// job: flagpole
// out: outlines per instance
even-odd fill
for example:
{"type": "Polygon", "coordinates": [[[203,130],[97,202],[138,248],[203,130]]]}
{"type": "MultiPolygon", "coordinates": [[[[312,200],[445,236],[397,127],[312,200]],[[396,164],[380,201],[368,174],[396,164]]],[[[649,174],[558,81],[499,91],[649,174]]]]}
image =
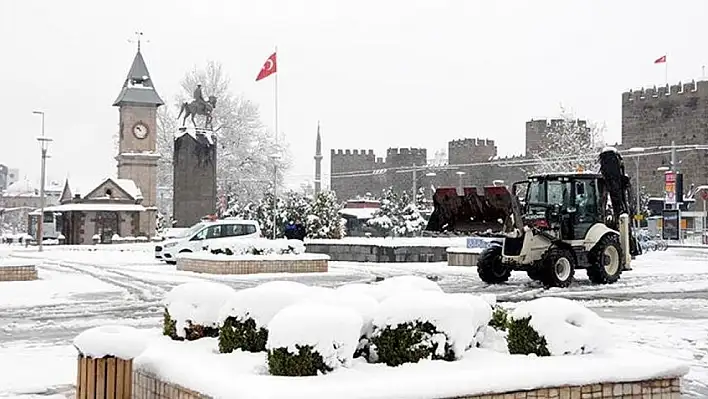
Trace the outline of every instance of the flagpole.
{"type": "MultiPolygon", "coordinates": [[[[277,158],[274,158],[274,176],[273,199],[274,203],[273,210],[273,239],[275,240],[277,237],[277,214],[278,210],[277,195],[278,171],[277,158]]],[[[277,57],[277,46],[276,44],[275,49],[276,68],[274,86],[275,93],[274,97],[275,101],[275,148],[278,152],[278,137],[279,133],[278,116],[278,75],[277,66],[278,62],[277,57]]]]}
{"type": "Polygon", "coordinates": [[[665,67],[665,80],[667,86],[669,84],[668,79],[668,52],[666,52],[665,55],[665,63],[664,61],[665,67]]]}

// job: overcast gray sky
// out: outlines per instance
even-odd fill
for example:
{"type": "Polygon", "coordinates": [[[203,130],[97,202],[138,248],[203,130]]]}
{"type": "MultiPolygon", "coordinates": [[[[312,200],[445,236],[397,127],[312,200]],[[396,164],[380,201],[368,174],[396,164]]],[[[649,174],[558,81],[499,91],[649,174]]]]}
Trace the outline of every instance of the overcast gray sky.
{"type": "Polygon", "coordinates": [[[277,44],[279,51],[280,125],[295,157],[291,180],[312,179],[316,122],[321,120],[327,173],[330,148],[371,148],[384,157],[386,147],[426,146],[430,158],[452,138],[475,137],[496,139],[501,154],[522,153],[525,120],[555,116],[562,102],[580,117],[607,123],[609,142],[620,140],[621,92],[631,88],[664,84],[664,66],[652,62],[667,53],[669,82],[701,78],[701,66],[708,64],[705,21],[708,11],[706,0],[616,0],[452,1],[324,0],[192,1],[176,0],[66,1],[0,1],[0,85],[4,90],[0,105],[0,162],[21,169],[22,174],[38,181],[40,159],[37,138],[41,123],[31,110],[46,111],[46,134],[52,138],[49,178],[92,180],[116,174],[112,136],[118,128],[118,110],[111,106],[120,89],[135,52],[135,45],[127,41],[137,29],[145,32],[144,56],[159,93],[171,106],[184,72],[209,60],[222,61],[232,81],[232,90],[259,103],[264,123],[273,126],[273,79],[254,82],[259,69],[277,44]]]}

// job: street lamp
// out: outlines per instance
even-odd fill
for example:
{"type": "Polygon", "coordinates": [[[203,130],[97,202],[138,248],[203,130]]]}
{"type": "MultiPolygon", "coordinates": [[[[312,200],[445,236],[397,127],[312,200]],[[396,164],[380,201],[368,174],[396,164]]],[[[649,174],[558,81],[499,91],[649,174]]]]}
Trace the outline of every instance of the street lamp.
{"type": "Polygon", "coordinates": [[[456,175],[458,175],[458,186],[459,184],[458,191],[458,195],[462,195],[464,193],[463,186],[463,176],[467,173],[463,171],[458,171],[457,170],[456,175]]]}
{"type": "Polygon", "coordinates": [[[278,210],[277,201],[277,186],[278,182],[277,173],[278,165],[277,161],[282,157],[278,153],[272,154],[268,157],[273,160],[274,165],[273,194],[273,227],[272,238],[275,240],[277,236],[277,214],[278,210]]]}
{"type": "MultiPolygon", "coordinates": [[[[635,175],[636,195],[636,212],[639,213],[640,211],[640,194],[639,171],[639,156],[635,156],[635,163],[636,171],[635,175]]],[[[640,154],[638,153],[643,153],[646,149],[642,147],[633,147],[629,149],[628,148],[628,152],[633,153],[640,154]]],[[[636,224],[637,228],[639,228],[639,220],[636,220],[636,214],[635,216],[636,224]]]]}
{"type": "Polygon", "coordinates": [[[42,120],[41,129],[41,136],[37,138],[41,146],[41,161],[40,196],[40,214],[38,222],[37,234],[38,244],[38,251],[43,252],[43,226],[45,202],[45,189],[46,167],[47,149],[48,143],[52,141],[50,138],[45,137],[45,115],[43,111],[33,111],[33,114],[40,115],[42,120]]]}

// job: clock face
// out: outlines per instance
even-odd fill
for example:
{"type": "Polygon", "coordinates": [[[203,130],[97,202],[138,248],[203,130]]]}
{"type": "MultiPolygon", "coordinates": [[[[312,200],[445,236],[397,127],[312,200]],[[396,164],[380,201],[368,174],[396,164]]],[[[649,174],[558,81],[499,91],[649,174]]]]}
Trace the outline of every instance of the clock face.
{"type": "Polygon", "coordinates": [[[137,139],[144,139],[148,134],[148,130],[147,126],[141,123],[137,123],[133,128],[133,132],[137,139]]]}

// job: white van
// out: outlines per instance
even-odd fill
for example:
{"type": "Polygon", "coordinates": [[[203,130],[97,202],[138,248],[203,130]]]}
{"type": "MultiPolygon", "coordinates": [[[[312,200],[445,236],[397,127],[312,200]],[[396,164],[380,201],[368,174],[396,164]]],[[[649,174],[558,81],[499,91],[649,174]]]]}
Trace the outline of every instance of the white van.
{"type": "Polygon", "coordinates": [[[232,240],[235,238],[257,238],[261,237],[261,231],[258,222],[253,220],[249,220],[227,219],[229,218],[212,221],[203,221],[182,232],[179,237],[166,240],[155,247],[155,258],[162,260],[169,264],[176,264],[176,255],[180,253],[195,252],[201,251],[207,245],[211,246],[217,244],[221,241],[232,240]]]}

